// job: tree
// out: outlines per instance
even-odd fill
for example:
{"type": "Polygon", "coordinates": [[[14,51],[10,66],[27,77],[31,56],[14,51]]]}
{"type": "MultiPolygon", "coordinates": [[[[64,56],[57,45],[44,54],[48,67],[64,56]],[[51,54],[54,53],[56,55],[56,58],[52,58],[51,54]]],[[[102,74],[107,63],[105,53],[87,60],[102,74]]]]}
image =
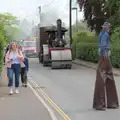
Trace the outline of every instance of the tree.
{"type": "Polygon", "coordinates": [[[19,31],[18,32],[19,28],[15,25],[16,19],[17,18],[11,15],[13,14],[7,13],[3,14],[0,14],[0,72],[1,70],[3,58],[3,51],[4,45],[13,39],[13,37],[17,36],[17,34],[19,31]]]}
{"type": "Polygon", "coordinates": [[[18,21],[16,17],[9,13],[4,13],[6,14],[0,14],[0,24],[2,27],[2,31],[4,31],[4,35],[2,36],[5,36],[6,39],[5,40],[6,42],[13,41],[11,40],[16,39],[20,31],[20,30],[17,24],[16,25],[17,22],[15,21],[18,21]]]}
{"type": "Polygon", "coordinates": [[[72,32],[73,34],[76,33],[76,29],[79,31],[77,32],[82,31],[88,31],[87,24],[84,22],[80,22],[78,23],[77,24],[77,29],[76,26],[76,22],[73,26],[72,24],[72,32]]]}
{"type": "Polygon", "coordinates": [[[7,25],[11,25],[14,24],[14,23],[16,19],[16,17],[14,16],[11,15],[13,14],[7,13],[3,14],[0,14],[0,24],[5,25],[3,26],[7,25]]]}
{"type": "Polygon", "coordinates": [[[14,40],[18,41],[19,39],[20,33],[21,31],[19,27],[15,26],[6,26],[5,29],[8,40],[9,41],[13,41],[14,40]]]}
{"type": "Polygon", "coordinates": [[[118,27],[120,24],[120,1],[118,0],[107,0],[105,5],[107,5],[105,7],[109,9],[110,14],[109,21],[111,22],[112,26],[112,28],[118,27]]]}
{"type": "Polygon", "coordinates": [[[109,16],[110,16],[110,12],[108,8],[107,6],[106,8],[106,0],[78,0],[79,6],[80,6],[80,10],[83,10],[84,12],[84,17],[87,22],[88,26],[89,27],[90,27],[92,31],[95,30],[97,34],[98,33],[99,33],[101,29],[101,25],[105,22],[104,21],[108,20],[109,16]]]}
{"type": "Polygon", "coordinates": [[[20,34],[20,37],[23,38],[31,35],[32,24],[29,20],[25,19],[21,19],[23,20],[20,20],[20,25],[21,33],[23,34],[20,34]]]}

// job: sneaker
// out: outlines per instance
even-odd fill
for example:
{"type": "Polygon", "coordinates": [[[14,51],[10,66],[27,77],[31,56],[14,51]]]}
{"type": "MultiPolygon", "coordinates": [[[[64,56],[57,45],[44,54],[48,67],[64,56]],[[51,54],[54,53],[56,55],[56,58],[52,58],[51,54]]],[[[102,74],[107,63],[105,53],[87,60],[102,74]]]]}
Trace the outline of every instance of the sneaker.
{"type": "Polygon", "coordinates": [[[13,95],[13,89],[11,87],[9,94],[9,95],[13,95]]]}
{"type": "Polygon", "coordinates": [[[19,94],[19,91],[16,87],[15,92],[17,94],[19,94]]]}
{"type": "Polygon", "coordinates": [[[27,87],[27,84],[25,84],[25,87],[27,87]]]}

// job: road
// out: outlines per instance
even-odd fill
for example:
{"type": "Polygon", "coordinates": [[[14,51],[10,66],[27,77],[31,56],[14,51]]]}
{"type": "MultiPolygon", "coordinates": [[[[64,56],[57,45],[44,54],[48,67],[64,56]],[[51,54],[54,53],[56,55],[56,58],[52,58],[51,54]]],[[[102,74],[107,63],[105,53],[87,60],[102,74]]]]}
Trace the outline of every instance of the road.
{"type": "MultiPolygon", "coordinates": [[[[57,105],[59,109],[60,107],[65,114],[64,117],[67,114],[71,120],[111,120],[116,119],[114,120],[119,120],[120,116],[120,110],[108,110],[108,109],[105,111],[97,111],[93,109],[92,108],[93,97],[94,87],[96,76],[96,71],[92,69],[79,66],[75,65],[72,66],[74,67],[70,70],[64,69],[58,70],[60,69],[54,70],[53,70],[48,67],[44,67],[40,64],[39,64],[37,59],[30,59],[30,66],[29,79],[35,82],[57,105]]],[[[118,93],[119,97],[120,95],[120,86],[119,88],[120,82],[120,77],[118,76],[115,77],[118,93]]],[[[52,102],[49,102],[51,100],[48,100],[48,105],[52,105],[52,102]]],[[[58,110],[57,114],[61,114],[61,110],[58,110]]],[[[57,110],[56,106],[55,108],[55,112],[57,110]]],[[[62,118],[61,116],[61,120],[65,120],[62,118]]]]}

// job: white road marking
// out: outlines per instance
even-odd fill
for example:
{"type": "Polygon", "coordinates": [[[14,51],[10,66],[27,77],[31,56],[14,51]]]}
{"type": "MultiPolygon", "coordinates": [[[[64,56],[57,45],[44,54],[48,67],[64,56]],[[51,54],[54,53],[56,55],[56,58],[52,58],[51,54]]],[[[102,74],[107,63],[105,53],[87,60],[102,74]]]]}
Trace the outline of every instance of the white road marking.
{"type": "Polygon", "coordinates": [[[71,120],[71,118],[67,117],[69,116],[65,114],[61,108],[57,106],[53,100],[49,98],[49,97],[40,87],[35,81],[31,80],[30,81],[31,83],[37,87],[35,88],[39,88],[37,89],[42,95],[53,107],[64,119],[65,120],[71,120]]]}
{"type": "Polygon", "coordinates": [[[50,108],[39,95],[32,87],[28,82],[28,85],[33,92],[39,100],[44,106],[48,111],[52,119],[53,120],[57,120],[57,119],[52,109],[50,109],[50,108]]]}

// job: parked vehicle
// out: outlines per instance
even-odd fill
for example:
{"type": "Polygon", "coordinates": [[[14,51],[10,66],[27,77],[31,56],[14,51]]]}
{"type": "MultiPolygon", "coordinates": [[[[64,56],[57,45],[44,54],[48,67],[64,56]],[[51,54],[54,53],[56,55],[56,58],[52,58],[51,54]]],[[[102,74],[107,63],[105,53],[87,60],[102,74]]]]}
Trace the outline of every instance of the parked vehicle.
{"type": "Polygon", "coordinates": [[[22,48],[25,53],[27,57],[37,57],[36,46],[36,41],[23,41],[23,45],[22,48]]]}

